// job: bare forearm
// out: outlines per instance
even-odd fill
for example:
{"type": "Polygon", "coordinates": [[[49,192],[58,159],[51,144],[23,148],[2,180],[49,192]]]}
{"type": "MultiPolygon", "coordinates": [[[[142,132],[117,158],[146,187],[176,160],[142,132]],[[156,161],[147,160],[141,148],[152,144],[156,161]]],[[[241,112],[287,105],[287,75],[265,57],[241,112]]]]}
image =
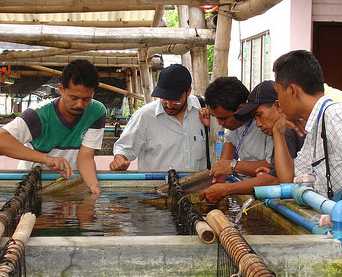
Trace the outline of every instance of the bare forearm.
{"type": "Polygon", "coordinates": [[[231,160],[233,157],[233,147],[234,147],[232,143],[229,143],[225,142],[223,146],[223,148],[220,159],[223,160],[231,160]]]}
{"type": "Polygon", "coordinates": [[[265,186],[274,184],[278,183],[278,179],[275,177],[271,175],[267,174],[265,174],[252,178],[246,179],[242,181],[235,183],[227,184],[227,195],[230,194],[251,194],[255,186],[265,186]]]}
{"type": "Polygon", "coordinates": [[[2,129],[0,132],[0,154],[3,155],[13,158],[17,159],[30,161],[38,163],[46,163],[47,158],[47,154],[36,151],[29,148],[25,146],[16,139],[11,135],[2,129]]]}
{"type": "Polygon", "coordinates": [[[277,176],[279,180],[279,182],[292,182],[294,177],[294,162],[289,152],[286,141],[285,136],[286,135],[276,132],[275,131],[273,136],[274,146],[274,154],[275,168],[277,176]]]}
{"type": "Polygon", "coordinates": [[[270,167],[270,164],[265,160],[261,160],[263,161],[239,161],[236,166],[235,171],[238,173],[245,175],[254,177],[255,175],[256,177],[256,169],[262,167],[270,167]]]}
{"type": "Polygon", "coordinates": [[[84,181],[89,187],[94,186],[98,186],[98,181],[96,175],[96,165],[94,160],[92,156],[90,155],[85,155],[80,152],[77,161],[78,168],[81,176],[84,181]]]}

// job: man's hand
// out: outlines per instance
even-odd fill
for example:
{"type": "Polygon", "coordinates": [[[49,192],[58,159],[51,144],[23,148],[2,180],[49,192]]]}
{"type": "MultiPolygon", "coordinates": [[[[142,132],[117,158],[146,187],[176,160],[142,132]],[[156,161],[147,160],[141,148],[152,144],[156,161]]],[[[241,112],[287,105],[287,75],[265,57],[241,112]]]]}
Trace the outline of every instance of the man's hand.
{"type": "Polygon", "coordinates": [[[213,166],[210,172],[210,176],[213,176],[215,179],[220,178],[223,176],[231,175],[232,174],[231,167],[231,160],[218,160],[213,166]]]}
{"type": "Polygon", "coordinates": [[[206,127],[210,127],[210,113],[208,108],[201,108],[199,111],[199,118],[202,124],[206,127]]]}
{"type": "Polygon", "coordinates": [[[127,170],[128,166],[129,168],[130,162],[126,157],[122,155],[118,154],[116,155],[115,155],[113,160],[110,164],[110,169],[113,171],[122,171],[127,170]]]}
{"type": "Polygon", "coordinates": [[[302,120],[301,119],[297,120],[294,122],[287,120],[285,115],[282,115],[275,123],[273,127],[273,134],[277,134],[276,133],[284,135],[287,128],[292,129],[301,137],[305,135],[305,122],[302,120]]]}
{"type": "Polygon", "coordinates": [[[199,194],[200,199],[204,199],[209,203],[215,203],[222,199],[227,195],[229,194],[229,185],[226,184],[228,183],[217,183],[215,184],[214,184],[199,194]]]}
{"type": "Polygon", "coordinates": [[[260,176],[266,174],[270,174],[271,170],[270,168],[266,167],[259,167],[254,171],[256,172],[256,176],[260,176]]]}
{"type": "Polygon", "coordinates": [[[320,216],[319,225],[321,227],[332,227],[332,224],[331,219],[329,215],[322,215],[320,216]]]}
{"type": "Polygon", "coordinates": [[[95,185],[89,184],[88,186],[92,194],[97,195],[97,196],[100,195],[100,191],[101,193],[100,189],[99,184],[93,184],[95,185]]]}
{"type": "Polygon", "coordinates": [[[58,171],[63,177],[67,179],[68,178],[72,175],[72,171],[70,163],[65,159],[61,157],[56,157],[46,156],[46,160],[42,163],[51,169],[51,170],[58,171]]]}

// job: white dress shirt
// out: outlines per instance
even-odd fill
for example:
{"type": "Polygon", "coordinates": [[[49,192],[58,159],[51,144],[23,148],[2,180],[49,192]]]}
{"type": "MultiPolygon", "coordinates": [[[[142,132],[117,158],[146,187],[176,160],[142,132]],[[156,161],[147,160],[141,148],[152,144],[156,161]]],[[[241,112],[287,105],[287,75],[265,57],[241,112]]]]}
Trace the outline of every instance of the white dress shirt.
{"type": "Polygon", "coordinates": [[[323,96],[318,100],[313,109],[306,124],[305,129],[307,133],[304,144],[295,161],[295,175],[298,176],[305,174],[312,174],[316,177],[315,188],[317,191],[323,195],[327,195],[327,190],[326,169],[324,157],[323,141],[321,136],[323,112],[325,109],[325,122],[328,148],[330,172],[331,172],[331,181],[334,193],[342,188],[342,103],[334,103],[328,96],[323,96]],[[313,166],[316,162],[318,165],[313,166]]]}
{"type": "Polygon", "coordinates": [[[160,100],[157,100],[147,104],[134,113],[120,137],[114,145],[113,154],[122,154],[130,160],[138,159],[138,170],[143,171],[166,171],[172,168],[178,170],[202,170],[206,168],[205,132],[204,128],[199,119],[199,114],[200,104],[196,96],[189,95],[188,100],[188,105],[184,115],[183,125],[173,116],[169,116],[164,110],[160,100]]]}

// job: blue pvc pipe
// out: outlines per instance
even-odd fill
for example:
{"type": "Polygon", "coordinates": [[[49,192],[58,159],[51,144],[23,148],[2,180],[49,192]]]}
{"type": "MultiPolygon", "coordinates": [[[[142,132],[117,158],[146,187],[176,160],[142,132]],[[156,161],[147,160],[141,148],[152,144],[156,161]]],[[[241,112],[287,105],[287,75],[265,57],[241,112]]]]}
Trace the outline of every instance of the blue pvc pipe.
{"type": "Polygon", "coordinates": [[[327,228],[323,228],[318,226],[317,224],[306,218],[300,215],[288,208],[280,204],[279,204],[277,200],[270,199],[266,199],[265,202],[266,205],[279,213],[293,222],[309,231],[310,232],[314,234],[326,234],[328,230],[327,228]]]}
{"type": "Polygon", "coordinates": [[[267,199],[292,199],[293,197],[293,191],[297,186],[298,188],[298,184],[290,183],[283,183],[283,184],[271,186],[258,186],[254,187],[254,191],[256,199],[262,200],[267,199]]]}
{"type": "Polygon", "coordinates": [[[324,214],[331,214],[336,202],[333,201],[313,191],[314,190],[310,187],[300,186],[295,189],[293,193],[293,197],[296,201],[298,203],[302,205],[306,205],[311,207],[318,212],[324,214]]]}
{"type": "Polygon", "coordinates": [[[333,209],[331,214],[331,218],[333,225],[333,230],[332,228],[334,238],[342,241],[342,200],[341,200],[337,202],[333,209]]]}
{"type": "MultiPolygon", "coordinates": [[[[109,180],[107,181],[114,180],[118,180],[116,181],[123,180],[164,180],[168,174],[168,172],[149,172],[143,173],[145,172],[137,173],[139,172],[131,173],[117,173],[110,172],[106,173],[97,173],[97,178],[102,181],[109,180]]],[[[0,180],[20,180],[24,179],[28,172],[0,172],[0,180]]],[[[41,180],[46,181],[55,180],[61,177],[61,175],[57,173],[47,172],[43,172],[41,180]]],[[[180,178],[190,175],[192,173],[180,172],[176,174],[180,178]]],[[[72,176],[79,176],[78,172],[72,176]]]]}

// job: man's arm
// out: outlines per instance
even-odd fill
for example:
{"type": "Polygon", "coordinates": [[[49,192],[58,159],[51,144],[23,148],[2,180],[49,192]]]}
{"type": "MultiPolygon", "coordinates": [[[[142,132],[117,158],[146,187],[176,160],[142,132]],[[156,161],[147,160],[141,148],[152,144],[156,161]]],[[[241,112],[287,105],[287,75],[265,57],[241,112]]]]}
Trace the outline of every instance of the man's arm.
{"type": "MultiPolygon", "coordinates": [[[[238,162],[235,168],[235,172],[246,175],[254,177],[256,176],[256,170],[261,167],[270,167],[269,163],[265,160],[261,160],[263,161],[238,161],[238,162]]],[[[231,164],[231,160],[219,160],[219,161],[215,163],[211,171],[211,175],[216,178],[223,175],[230,175],[234,172],[232,172],[231,164]]]]}
{"type": "Polygon", "coordinates": [[[97,195],[100,193],[99,183],[96,176],[96,165],[94,159],[94,154],[95,150],[86,146],[82,145],[79,152],[77,159],[77,165],[80,172],[80,174],[82,178],[91,191],[93,193],[97,195]]]}
{"type": "Polygon", "coordinates": [[[293,141],[287,141],[286,134],[286,129],[293,129],[298,135],[303,137],[304,135],[302,127],[298,127],[295,123],[289,121],[283,116],[274,124],[273,129],[274,157],[275,169],[279,182],[285,183],[286,182],[293,182],[295,175],[295,162],[294,157],[298,156],[297,157],[297,162],[299,161],[301,165],[301,168],[304,168],[307,163],[308,158],[303,156],[302,152],[296,153],[290,153],[292,152],[296,152],[296,149],[294,149],[293,141]],[[292,147],[290,152],[289,145],[292,147]]]}
{"type": "Polygon", "coordinates": [[[263,174],[253,178],[246,179],[242,181],[234,183],[218,183],[214,184],[205,190],[200,193],[200,199],[206,199],[209,203],[214,203],[222,199],[227,195],[240,194],[251,194],[255,186],[263,186],[270,185],[278,183],[278,179],[271,175],[267,174],[263,174]]]}
{"type": "Polygon", "coordinates": [[[132,117],[129,121],[119,139],[115,143],[113,149],[113,160],[110,164],[110,169],[114,171],[127,170],[131,161],[135,159],[138,155],[142,148],[145,143],[145,139],[146,131],[143,125],[143,120],[141,111],[137,111],[132,117]]]}
{"type": "Polygon", "coordinates": [[[39,152],[31,149],[25,146],[4,129],[0,128],[0,154],[16,159],[30,161],[43,164],[53,170],[59,171],[63,177],[68,178],[72,175],[72,170],[70,165],[68,161],[63,158],[59,157],[51,157],[44,153],[39,152]]]}
{"type": "Polygon", "coordinates": [[[223,146],[222,152],[221,155],[220,160],[231,160],[233,159],[233,155],[234,145],[230,142],[225,142],[223,146]]]}

